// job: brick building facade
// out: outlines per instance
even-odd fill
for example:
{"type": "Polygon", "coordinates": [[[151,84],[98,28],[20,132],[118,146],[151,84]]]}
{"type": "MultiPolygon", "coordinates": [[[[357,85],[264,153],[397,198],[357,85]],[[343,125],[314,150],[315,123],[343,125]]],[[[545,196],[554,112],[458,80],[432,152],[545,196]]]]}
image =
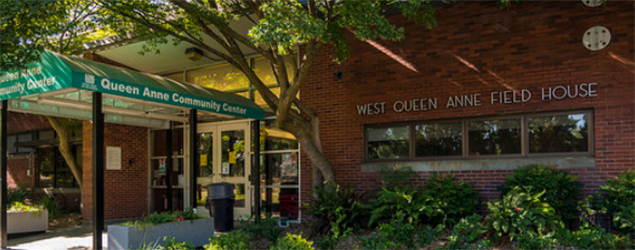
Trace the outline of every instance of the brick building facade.
{"type": "MultiPolygon", "coordinates": [[[[436,14],[439,26],[431,29],[396,16],[391,20],[405,28],[406,39],[398,42],[350,40],[350,59],[339,65],[333,62],[327,46],[313,65],[312,73],[301,92],[303,102],[318,111],[324,152],[334,168],[336,181],[360,189],[376,189],[381,185],[376,167],[397,165],[414,166],[424,183],[432,172],[452,172],[461,180],[470,181],[485,200],[497,199],[500,194],[496,188],[519,164],[544,163],[571,172],[584,184],[583,195],[596,191],[605,180],[627,169],[635,169],[635,124],[634,7],[632,2],[608,2],[606,6],[591,8],[580,2],[541,1],[512,5],[509,10],[499,9],[494,2],[463,2],[436,8],[436,14]],[[524,153],[513,156],[474,156],[471,152],[449,159],[410,158],[405,160],[366,161],[366,133],[369,128],[406,124],[459,121],[465,123],[475,120],[505,117],[529,117],[551,112],[587,112],[591,148],[586,153],[533,155],[524,153]],[[589,27],[605,26],[611,33],[611,42],[604,50],[590,51],[582,44],[582,38],[589,27]],[[593,82],[591,95],[579,88],[593,82]],[[470,99],[461,105],[456,97],[470,99]],[[570,96],[563,96],[568,87],[570,96]],[[415,109],[407,106],[414,101],[415,109]]],[[[311,162],[302,157],[302,198],[311,197],[311,162]]]]}
{"type": "MultiPolygon", "coordinates": [[[[375,190],[381,185],[377,169],[382,166],[404,165],[414,167],[424,183],[431,173],[453,173],[461,180],[470,181],[485,200],[499,198],[497,187],[517,166],[541,162],[570,172],[584,182],[583,195],[593,192],[609,178],[627,169],[635,169],[635,120],[634,7],[632,2],[610,2],[600,7],[587,7],[581,2],[563,2],[541,1],[514,5],[508,10],[499,9],[494,2],[462,2],[436,7],[437,27],[429,29],[395,15],[390,19],[405,29],[406,38],[402,41],[357,41],[349,33],[350,59],[342,64],[333,63],[328,45],[313,64],[307,84],[301,89],[301,99],[308,106],[318,110],[323,151],[335,170],[336,182],[363,190],[375,190]],[[410,136],[405,157],[397,158],[369,159],[369,142],[374,140],[370,134],[378,129],[406,127],[413,138],[419,124],[460,124],[460,148],[454,156],[419,157],[415,141],[410,136]],[[528,121],[534,118],[560,114],[584,115],[585,143],[574,151],[536,154],[529,148],[528,121]],[[517,119],[519,131],[517,153],[480,155],[471,143],[469,135],[472,121],[517,119]],[[582,36],[593,26],[603,26],[611,33],[611,41],[604,50],[590,51],[583,45],[582,36]]],[[[153,211],[151,203],[155,202],[150,185],[151,158],[150,147],[161,150],[164,143],[153,142],[148,128],[109,124],[105,128],[105,146],[121,147],[122,170],[105,170],[105,220],[136,218],[153,211]]],[[[82,210],[85,221],[92,219],[92,125],[90,121],[83,121],[83,177],[82,210]]],[[[300,157],[300,197],[307,203],[313,186],[311,163],[305,155],[300,157]]],[[[15,159],[10,161],[10,175],[23,180],[25,159],[15,159]]],[[[92,53],[87,59],[120,66],[124,65],[92,53]]]]}

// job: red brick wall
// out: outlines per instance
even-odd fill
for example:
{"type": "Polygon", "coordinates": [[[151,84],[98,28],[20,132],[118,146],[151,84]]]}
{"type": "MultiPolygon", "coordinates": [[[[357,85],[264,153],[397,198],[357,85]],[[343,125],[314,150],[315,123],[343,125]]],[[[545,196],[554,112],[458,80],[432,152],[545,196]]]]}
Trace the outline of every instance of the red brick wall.
{"type": "MultiPolygon", "coordinates": [[[[350,40],[350,60],[340,65],[333,63],[329,55],[333,52],[326,47],[314,64],[307,84],[302,88],[301,97],[306,104],[319,112],[324,153],[334,167],[337,181],[363,189],[373,189],[379,186],[378,174],[361,172],[363,160],[363,128],[365,124],[516,114],[537,112],[587,109],[594,111],[594,128],[595,168],[568,170],[584,182],[584,194],[595,191],[606,179],[624,170],[635,167],[635,153],[634,26],[634,7],[632,2],[608,2],[606,7],[588,8],[580,2],[543,1],[514,5],[508,10],[501,10],[492,2],[458,3],[436,9],[439,26],[430,30],[396,16],[391,19],[405,28],[406,39],[399,42],[376,41],[384,48],[374,47],[369,43],[350,40]],[[390,103],[424,97],[438,97],[439,109],[420,112],[396,113],[388,106],[384,115],[358,116],[356,105],[385,101],[390,103]],[[541,87],[598,82],[598,97],[541,102],[541,87]],[[610,45],[603,50],[595,52],[585,49],[582,44],[582,36],[587,29],[600,24],[610,30],[612,37],[610,45]],[[514,104],[490,104],[489,93],[509,89],[530,89],[534,97],[530,102],[514,104]],[[482,93],[482,106],[446,109],[445,102],[450,95],[482,93]],[[337,80],[333,74],[339,71],[345,72],[343,79],[337,80]]],[[[496,188],[511,170],[479,171],[453,171],[459,179],[470,181],[485,199],[499,198],[496,188]]],[[[311,164],[305,155],[302,159],[302,197],[308,200],[311,188],[311,164]]],[[[421,172],[422,182],[429,176],[430,172],[421,172]]]]}
{"type": "Polygon", "coordinates": [[[29,170],[29,159],[27,155],[23,157],[12,157],[7,160],[7,184],[9,189],[14,189],[19,188],[24,189],[33,187],[33,178],[27,175],[27,171],[29,170]]]}
{"type": "MultiPolygon", "coordinates": [[[[105,184],[104,190],[105,200],[105,220],[132,218],[138,218],[148,213],[148,154],[147,150],[148,146],[148,129],[143,127],[128,126],[111,124],[106,124],[104,133],[105,135],[104,151],[106,146],[114,146],[121,147],[122,151],[122,170],[105,170],[104,176],[105,184]],[[133,159],[135,164],[129,164],[128,159],[133,159]]],[[[84,181],[83,186],[83,214],[84,220],[92,221],[92,199],[93,195],[92,188],[92,123],[89,121],[84,121],[83,128],[83,177],[84,181]]]]}

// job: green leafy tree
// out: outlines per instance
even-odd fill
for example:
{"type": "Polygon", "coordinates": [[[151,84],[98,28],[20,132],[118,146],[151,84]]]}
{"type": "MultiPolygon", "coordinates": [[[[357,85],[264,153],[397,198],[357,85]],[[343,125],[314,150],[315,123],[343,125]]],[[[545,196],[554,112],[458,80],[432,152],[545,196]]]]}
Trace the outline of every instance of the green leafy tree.
{"type": "Polygon", "coordinates": [[[436,25],[433,8],[427,0],[390,0],[356,1],[317,0],[295,1],[280,0],[264,1],[208,0],[159,0],[155,1],[139,0],[95,0],[96,6],[92,1],[72,0],[56,1],[8,0],[2,1],[3,13],[2,33],[14,39],[6,42],[12,46],[2,48],[3,59],[7,56],[6,66],[20,66],[36,57],[21,57],[16,54],[24,49],[28,55],[34,54],[46,47],[62,53],[73,53],[77,44],[108,33],[106,27],[125,37],[135,36],[146,41],[143,52],[158,52],[158,46],[164,44],[186,42],[203,50],[205,57],[221,58],[238,70],[253,84],[269,108],[276,112],[278,127],[294,135],[317,171],[313,175],[315,184],[322,183],[322,179],[333,180],[334,173],[331,165],[322,152],[318,113],[302,103],[298,96],[299,91],[306,82],[311,67],[324,45],[334,47],[333,59],[338,63],[347,59],[349,50],[346,33],[352,34],[355,39],[364,40],[382,39],[387,40],[400,40],[404,38],[404,30],[392,24],[385,13],[390,10],[397,10],[406,17],[431,27],[436,25]],[[254,52],[268,61],[280,87],[280,94],[272,92],[250,66],[248,59],[254,52]],[[301,46],[302,56],[297,66],[291,67],[284,60],[285,55],[297,50],[301,46]],[[231,24],[240,19],[250,22],[248,35],[231,24]]]}
{"type": "Polygon", "coordinates": [[[187,42],[203,50],[205,57],[221,58],[241,72],[255,87],[269,108],[276,112],[278,127],[291,133],[295,136],[318,172],[314,175],[314,184],[322,183],[322,179],[331,180],[335,177],[332,166],[323,154],[319,132],[319,117],[316,111],[304,105],[298,97],[298,92],[305,83],[311,67],[324,45],[334,47],[334,58],[338,63],[347,60],[349,50],[345,33],[352,33],[356,39],[365,40],[378,39],[399,40],[404,38],[404,30],[390,23],[385,14],[389,8],[399,9],[404,16],[424,23],[429,27],[436,25],[431,5],[425,1],[311,1],[255,1],[205,0],[194,1],[174,0],[153,1],[139,0],[122,1],[112,0],[99,0],[105,11],[100,22],[108,25],[121,34],[134,34],[148,38],[143,52],[156,52],[160,44],[187,42]],[[257,53],[269,62],[280,88],[280,94],[273,93],[249,65],[247,55],[248,50],[257,53]],[[283,57],[297,49],[298,45],[302,47],[302,56],[297,67],[289,67],[283,57]],[[239,19],[248,20],[251,26],[247,35],[230,24],[239,19]]]}
{"type": "MultiPolygon", "coordinates": [[[[104,29],[98,29],[95,19],[99,6],[95,1],[89,0],[2,0],[0,4],[0,49],[1,53],[0,72],[16,70],[24,68],[27,64],[38,60],[40,53],[45,49],[64,54],[75,54],[80,53],[85,42],[101,38],[110,34],[104,29]]],[[[70,142],[75,131],[81,129],[81,121],[46,116],[56,133],[59,140],[59,150],[69,167],[81,190],[82,184],[82,169],[76,160],[70,142]]]]}

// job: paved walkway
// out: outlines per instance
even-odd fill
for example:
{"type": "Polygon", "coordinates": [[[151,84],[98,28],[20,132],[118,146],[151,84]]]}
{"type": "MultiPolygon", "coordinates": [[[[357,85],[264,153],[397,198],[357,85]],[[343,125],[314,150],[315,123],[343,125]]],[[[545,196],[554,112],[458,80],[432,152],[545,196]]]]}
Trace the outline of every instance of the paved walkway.
{"type": "MultiPolygon", "coordinates": [[[[78,227],[66,228],[50,231],[46,233],[12,239],[9,239],[8,244],[9,249],[14,250],[85,250],[92,249],[92,226],[76,226],[78,227]]],[[[107,247],[107,235],[105,232],[102,236],[104,249],[107,247]]]]}

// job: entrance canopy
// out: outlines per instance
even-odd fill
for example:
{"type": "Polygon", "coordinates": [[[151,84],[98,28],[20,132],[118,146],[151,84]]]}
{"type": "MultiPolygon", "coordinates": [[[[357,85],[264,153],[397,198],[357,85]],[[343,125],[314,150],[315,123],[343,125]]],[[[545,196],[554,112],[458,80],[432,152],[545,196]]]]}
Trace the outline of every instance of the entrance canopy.
{"type": "Polygon", "coordinates": [[[47,51],[42,53],[40,62],[31,64],[24,70],[3,73],[0,77],[0,101],[10,99],[9,110],[37,114],[80,119],[92,119],[92,92],[100,92],[104,94],[103,103],[103,110],[106,115],[106,122],[117,123],[140,126],[166,128],[169,121],[187,122],[188,110],[193,109],[218,116],[227,116],[262,120],[265,112],[257,105],[244,97],[173,80],[159,76],[151,75],[79,58],[66,56],[47,51]]]}

